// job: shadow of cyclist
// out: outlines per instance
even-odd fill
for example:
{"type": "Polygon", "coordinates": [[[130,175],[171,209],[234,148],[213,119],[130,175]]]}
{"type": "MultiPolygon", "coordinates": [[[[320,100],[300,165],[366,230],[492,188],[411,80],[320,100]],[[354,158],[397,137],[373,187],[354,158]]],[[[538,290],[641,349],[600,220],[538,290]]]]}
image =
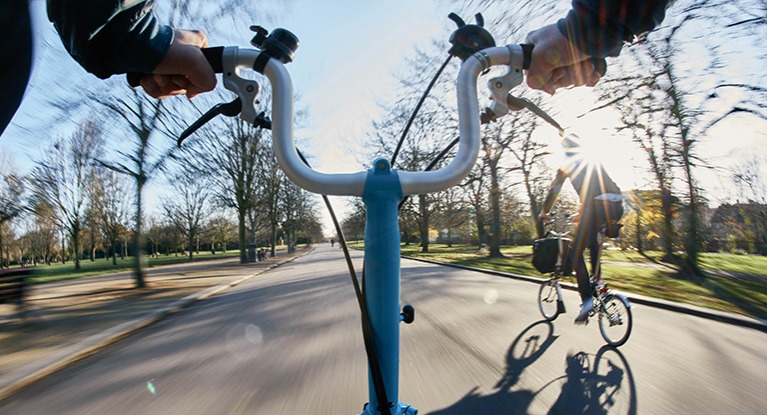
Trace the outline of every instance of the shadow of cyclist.
{"type": "Polygon", "coordinates": [[[473,388],[462,398],[451,406],[428,413],[436,415],[494,414],[507,413],[511,410],[515,413],[525,413],[536,393],[529,390],[518,390],[512,391],[512,387],[516,385],[525,369],[542,356],[558,337],[553,334],[553,326],[550,322],[543,320],[532,324],[523,330],[521,334],[517,336],[510,346],[507,353],[506,369],[503,376],[496,384],[497,391],[490,395],[483,395],[478,392],[478,387],[473,388]]]}
{"type": "Polygon", "coordinates": [[[565,380],[560,394],[548,413],[553,414],[636,414],[636,392],[633,376],[627,361],[619,350],[608,346],[603,346],[597,353],[592,362],[590,355],[582,351],[574,354],[569,354],[566,358],[565,380]]]}

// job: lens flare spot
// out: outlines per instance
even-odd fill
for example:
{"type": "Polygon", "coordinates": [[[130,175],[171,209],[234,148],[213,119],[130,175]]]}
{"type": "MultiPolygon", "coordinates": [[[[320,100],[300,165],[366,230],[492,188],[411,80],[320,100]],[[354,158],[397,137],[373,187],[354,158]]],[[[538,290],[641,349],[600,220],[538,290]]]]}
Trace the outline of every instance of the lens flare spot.
{"type": "Polygon", "coordinates": [[[147,381],[147,388],[150,393],[154,395],[156,395],[156,389],[153,383],[154,378],[153,380],[147,381]]]}
{"type": "Polygon", "coordinates": [[[230,354],[239,360],[245,360],[254,358],[258,356],[262,350],[264,345],[264,334],[259,325],[242,323],[237,323],[228,330],[226,336],[226,342],[227,348],[230,354]]]}
{"type": "Polygon", "coordinates": [[[252,324],[247,324],[245,331],[245,336],[248,341],[254,345],[259,346],[263,345],[263,333],[259,326],[252,324]]]}
{"type": "Polygon", "coordinates": [[[490,304],[495,304],[498,299],[498,291],[494,289],[489,289],[485,292],[484,297],[484,299],[485,303],[490,304]]]}

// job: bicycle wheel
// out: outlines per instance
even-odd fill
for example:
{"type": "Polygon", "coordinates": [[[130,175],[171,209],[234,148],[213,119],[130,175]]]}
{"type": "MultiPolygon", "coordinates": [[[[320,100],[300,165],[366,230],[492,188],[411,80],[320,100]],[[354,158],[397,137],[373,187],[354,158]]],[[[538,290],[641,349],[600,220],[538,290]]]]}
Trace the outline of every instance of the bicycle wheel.
{"type": "Polygon", "coordinates": [[[548,321],[552,321],[556,319],[562,310],[560,304],[562,300],[559,296],[558,287],[558,282],[554,279],[549,279],[541,284],[538,297],[539,309],[543,316],[548,321]]]}
{"type": "Polygon", "coordinates": [[[602,336],[609,345],[616,347],[623,345],[628,340],[632,327],[632,317],[629,302],[621,296],[609,293],[603,297],[601,306],[599,312],[599,325],[602,336]]]}

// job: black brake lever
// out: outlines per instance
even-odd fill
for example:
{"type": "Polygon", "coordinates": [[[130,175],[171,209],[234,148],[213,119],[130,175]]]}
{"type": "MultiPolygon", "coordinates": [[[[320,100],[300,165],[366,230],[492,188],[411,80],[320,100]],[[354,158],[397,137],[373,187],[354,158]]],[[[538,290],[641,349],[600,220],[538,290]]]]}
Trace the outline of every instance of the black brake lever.
{"type": "Polygon", "coordinates": [[[236,116],[242,111],[242,104],[240,98],[235,98],[234,100],[228,103],[221,103],[216,105],[204,114],[184,131],[178,138],[177,144],[180,148],[183,141],[194,132],[212,119],[219,115],[223,115],[231,117],[236,116]]]}

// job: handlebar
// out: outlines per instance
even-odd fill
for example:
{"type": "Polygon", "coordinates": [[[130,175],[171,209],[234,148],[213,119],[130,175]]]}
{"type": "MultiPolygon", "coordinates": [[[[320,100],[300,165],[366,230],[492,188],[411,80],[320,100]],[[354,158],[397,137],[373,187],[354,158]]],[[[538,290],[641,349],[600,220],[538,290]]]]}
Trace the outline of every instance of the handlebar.
{"type": "MultiPolygon", "coordinates": [[[[285,66],[289,59],[279,59],[262,50],[233,47],[214,47],[201,49],[216,73],[222,73],[225,87],[238,95],[241,105],[240,118],[254,125],[258,116],[256,109],[257,99],[260,89],[257,81],[240,77],[240,71],[245,68],[254,70],[266,76],[272,87],[272,118],[271,123],[275,155],[282,169],[293,182],[306,190],[324,195],[361,196],[364,192],[368,171],[342,174],[326,174],[311,169],[300,158],[295,148],[293,127],[294,123],[293,90],[292,80],[285,66]]],[[[511,69],[506,75],[489,80],[492,91],[506,91],[522,83],[522,70],[529,61],[529,47],[526,53],[522,45],[508,45],[484,49],[468,57],[462,64],[456,84],[459,122],[459,146],[457,154],[449,164],[437,170],[423,172],[397,171],[403,195],[411,195],[437,192],[458,184],[469,174],[478,156],[480,143],[480,109],[478,101],[477,84],[478,76],[493,66],[506,65],[511,69]]],[[[128,74],[129,84],[138,85],[143,74],[128,74]]],[[[506,105],[507,99],[496,99],[506,105]]]]}
{"type": "MultiPolygon", "coordinates": [[[[423,194],[443,190],[457,184],[467,176],[473,167],[479,152],[480,132],[479,106],[477,95],[477,80],[480,74],[492,66],[501,65],[509,65],[520,76],[514,82],[521,83],[524,55],[522,47],[518,45],[509,45],[502,47],[495,47],[483,50],[473,55],[464,62],[459,73],[457,84],[460,144],[457,155],[448,165],[438,170],[425,172],[397,171],[400,181],[403,195],[423,194]]],[[[281,167],[292,181],[309,191],[327,195],[362,196],[367,176],[367,171],[348,174],[326,174],[315,171],[305,165],[300,159],[295,149],[293,138],[293,92],[291,79],[283,64],[271,58],[265,66],[263,73],[272,83],[272,125],[275,153],[281,167]]],[[[237,60],[238,65],[252,65],[251,51],[237,60]]]]}

